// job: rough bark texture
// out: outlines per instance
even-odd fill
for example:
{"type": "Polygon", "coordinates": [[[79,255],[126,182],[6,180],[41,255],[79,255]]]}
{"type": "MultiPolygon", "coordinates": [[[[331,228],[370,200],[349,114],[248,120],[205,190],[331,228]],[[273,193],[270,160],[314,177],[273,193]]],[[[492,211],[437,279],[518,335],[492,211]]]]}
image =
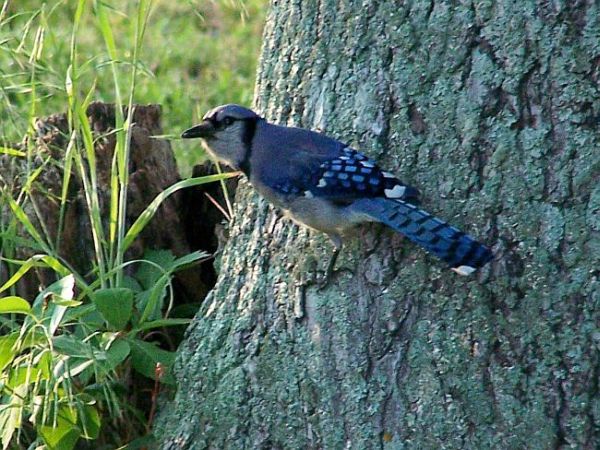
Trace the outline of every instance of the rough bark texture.
{"type": "Polygon", "coordinates": [[[190,328],[177,364],[178,394],[163,410],[157,431],[164,448],[333,449],[408,448],[576,448],[591,449],[600,447],[600,330],[600,11],[593,1],[320,1],[274,1],[267,23],[257,90],[257,108],[273,121],[322,130],[361,149],[423,192],[423,205],[493,245],[497,259],[474,279],[461,278],[392,232],[375,227],[359,230],[343,251],[333,283],[321,291],[307,281],[315,267],[322,268],[333,247],[323,236],[296,228],[244,186],[238,191],[235,222],[221,264],[221,277],[190,328]]]}
{"type": "MultiPolygon", "coordinates": [[[[15,199],[27,179],[26,163],[31,165],[30,173],[43,165],[44,169],[33,184],[29,198],[24,203],[24,210],[41,234],[45,233],[55,244],[59,230],[59,216],[64,164],[64,155],[69,139],[69,127],[65,113],[37,120],[35,127],[36,134],[31,162],[5,155],[0,157],[0,188],[15,199]]],[[[130,158],[130,172],[127,219],[130,226],[159,192],[180,180],[172,151],[168,141],[150,138],[162,133],[160,126],[160,107],[156,105],[138,106],[134,113],[130,158]]],[[[94,258],[94,248],[83,186],[77,171],[73,170],[63,228],[61,234],[59,254],[81,274],[91,271],[94,258]]],[[[176,194],[162,204],[155,217],[128,251],[128,259],[142,259],[145,249],[168,249],[178,256],[182,256],[199,247],[190,248],[186,234],[185,223],[185,210],[180,194],[176,194]]],[[[114,128],[115,118],[113,105],[96,102],[88,107],[88,118],[96,139],[97,174],[102,218],[108,218],[110,201],[110,177],[115,141],[114,128]]],[[[208,292],[208,285],[203,282],[202,271],[198,267],[177,274],[180,291],[200,297],[208,292]]],[[[54,281],[55,274],[50,271],[38,271],[24,278],[18,285],[19,293],[26,298],[34,298],[41,285],[47,285],[54,281]]],[[[0,218],[6,226],[14,219],[8,205],[1,205],[0,218]]],[[[18,259],[24,259],[41,251],[21,246],[16,249],[18,259]]],[[[8,275],[6,268],[0,262],[0,285],[5,281],[8,275]]],[[[20,236],[28,237],[23,229],[20,236]]]]}

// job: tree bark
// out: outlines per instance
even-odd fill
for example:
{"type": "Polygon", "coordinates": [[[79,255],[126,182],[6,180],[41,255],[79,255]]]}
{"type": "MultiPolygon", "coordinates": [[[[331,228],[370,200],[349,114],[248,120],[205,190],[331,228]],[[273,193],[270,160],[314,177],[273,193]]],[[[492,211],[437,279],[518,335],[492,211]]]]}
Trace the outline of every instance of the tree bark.
{"type": "Polygon", "coordinates": [[[176,371],[179,387],[175,399],[164,407],[156,431],[164,449],[439,448],[575,448],[592,449],[600,447],[600,328],[600,11],[594,2],[501,1],[274,1],[267,22],[256,92],[257,109],[272,121],[321,130],[358,148],[423,192],[423,206],[492,245],[497,258],[474,278],[461,278],[393,232],[376,226],[361,228],[343,249],[333,281],[322,291],[309,282],[316,268],[322,270],[333,248],[324,236],[295,227],[244,185],[238,191],[231,238],[224,251],[219,281],[201,308],[180,349],[176,371]]]}

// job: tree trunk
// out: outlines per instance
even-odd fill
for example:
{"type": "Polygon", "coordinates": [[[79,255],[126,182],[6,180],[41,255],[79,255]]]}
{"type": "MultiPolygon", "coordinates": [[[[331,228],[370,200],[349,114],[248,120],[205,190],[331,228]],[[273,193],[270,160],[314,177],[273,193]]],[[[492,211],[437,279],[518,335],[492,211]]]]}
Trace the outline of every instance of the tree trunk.
{"type": "Polygon", "coordinates": [[[592,1],[564,2],[321,1],[274,1],[268,18],[257,89],[257,109],[272,121],[321,130],[358,148],[423,192],[423,206],[492,245],[497,258],[474,278],[462,278],[395,233],[377,226],[363,228],[346,241],[333,282],[321,290],[309,282],[316,268],[322,270],[333,248],[324,236],[293,226],[242,183],[237,195],[236,215],[223,256],[219,281],[203,305],[181,347],[176,371],[179,385],[175,399],[163,409],[156,431],[165,449],[236,448],[258,449],[483,448],[597,448],[600,444],[599,348],[600,294],[600,12],[592,1]]]}

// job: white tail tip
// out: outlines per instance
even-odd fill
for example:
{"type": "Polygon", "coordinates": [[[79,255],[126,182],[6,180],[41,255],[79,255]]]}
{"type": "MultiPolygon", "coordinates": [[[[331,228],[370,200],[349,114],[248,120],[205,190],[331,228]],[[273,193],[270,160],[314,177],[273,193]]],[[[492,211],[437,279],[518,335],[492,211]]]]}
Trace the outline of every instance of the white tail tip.
{"type": "Polygon", "coordinates": [[[451,269],[460,275],[465,276],[471,275],[476,270],[474,267],[463,265],[451,269]]]}

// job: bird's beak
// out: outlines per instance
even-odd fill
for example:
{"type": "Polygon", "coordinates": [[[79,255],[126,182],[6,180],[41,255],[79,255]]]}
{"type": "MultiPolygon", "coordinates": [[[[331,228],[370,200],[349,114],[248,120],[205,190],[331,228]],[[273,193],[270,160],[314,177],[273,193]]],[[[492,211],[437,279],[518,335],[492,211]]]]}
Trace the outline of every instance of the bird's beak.
{"type": "Polygon", "coordinates": [[[186,130],[182,133],[181,137],[185,139],[192,138],[204,138],[212,136],[215,132],[215,128],[213,124],[208,120],[204,120],[202,123],[186,130]]]}

